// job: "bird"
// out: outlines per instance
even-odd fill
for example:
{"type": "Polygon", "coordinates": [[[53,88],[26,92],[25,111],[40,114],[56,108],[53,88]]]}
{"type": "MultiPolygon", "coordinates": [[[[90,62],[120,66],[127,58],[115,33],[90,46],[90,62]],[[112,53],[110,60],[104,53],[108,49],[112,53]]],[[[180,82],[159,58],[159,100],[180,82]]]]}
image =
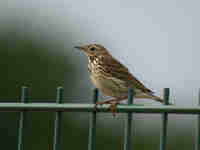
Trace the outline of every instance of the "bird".
{"type": "Polygon", "coordinates": [[[88,59],[88,68],[89,76],[92,82],[96,88],[106,96],[110,96],[112,98],[106,100],[97,102],[96,105],[101,104],[111,104],[110,108],[114,115],[116,109],[116,105],[120,103],[120,101],[126,100],[128,97],[128,90],[131,88],[135,89],[134,90],[134,98],[145,99],[150,99],[163,103],[163,99],[155,95],[153,91],[148,88],[140,81],[133,75],[130,72],[128,68],[110,54],[110,52],[103,46],[99,44],[85,44],[87,45],[75,46],[76,49],[78,49],[86,55],[88,59]]]}

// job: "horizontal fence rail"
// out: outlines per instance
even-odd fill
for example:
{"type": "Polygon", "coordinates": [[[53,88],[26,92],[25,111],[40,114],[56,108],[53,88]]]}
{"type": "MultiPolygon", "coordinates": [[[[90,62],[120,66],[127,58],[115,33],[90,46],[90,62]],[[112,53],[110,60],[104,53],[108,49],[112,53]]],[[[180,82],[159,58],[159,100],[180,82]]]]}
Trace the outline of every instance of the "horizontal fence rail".
{"type": "MultiPolygon", "coordinates": [[[[93,112],[94,110],[94,104],[82,104],[66,103],[62,104],[44,103],[26,103],[28,104],[22,103],[0,103],[0,111],[4,111],[2,112],[9,111],[9,112],[16,111],[42,111],[55,112],[59,111],[70,112],[93,112]]],[[[124,104],[120,104],[118,105],[117,106],[116,111],[122,113],[132,112],[137,113],[166,113],[185,114],[200,114],[200,107],[196,106],[191,107],[183,106],[184,107],[170,105],[168,106],[148,106],[134,105],[134,104],[129,106],[124,104]]],[[[110,113],[109,105],[108,104],[104,104],[101,106],[97,106],[96,109],[97,112],[108,112],[110,113]]]]}

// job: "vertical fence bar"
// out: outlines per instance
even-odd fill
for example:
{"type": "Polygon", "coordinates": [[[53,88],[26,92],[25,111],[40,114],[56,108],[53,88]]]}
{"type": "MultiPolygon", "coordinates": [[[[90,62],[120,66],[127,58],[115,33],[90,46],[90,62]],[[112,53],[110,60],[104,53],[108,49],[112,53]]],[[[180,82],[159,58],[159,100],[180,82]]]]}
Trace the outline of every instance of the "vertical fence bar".
{"type": "MultiPolygon", "coordinates": [[[[130,112],[127,113],[127,118],[125,120],[125,129],[124,133],[125,131],[124,136],[124,150],[130,150],[131,148],[131,139],[132,127],[131,129],[132,125],[132,113],[130,112]]],[[[132,104],[133,102],[134,91],[131,87],[131,89],[129,89],[128,96],[128,105],[132,104]]]]}
{"type": "MultiPolygon", "coordinates": [[[[163,113],[162,116],[162,126],[160,138],[160,150],[166,150],[167,136],[167,129],[168,119],[168,115],[167,113],[163,113]]],[[[164,105],[169,105],[169,88],[165,88],[164,91],[164,105]]]]}
{"type": "MultiPolygon", "coordinates": [[[[62,113],[63,112],[60,111],[56,112],[55,117],[54,132],[54,139],[53,150],[59,150],[60,148],[60,135],[61,121],[62,113]]],[[[55,95],[57,95],[56,99],[56,103],[61,104],[63,100],[63,96],[64,90],[62,87],[58,87],[57,90],[57,94],[55,95]]]]}
{"type": "MultiPolygon", "coordinates": [[[[92,112],[90,117],[89,124],[89,135],[88,146],[88,150],[95,150],[96,148],[96,111],[92,112]]],[[[96,103],[98,99],[98,90],[96,89],[94,89],[93,94],[93,104],[97,104],[96,103]]]]}
{"type": "MultiPolygon", "coordinates": [[[[197,130],[196,143],[195,142],[196,146],[196,150],[200,150],[200,114],[198,114],[197,119],[197,130]]],[[[198,104],[200,107],[200,90],[199,88],[198,97],[198,104]]]]}
{"type": "MultiPolygon", "coordinates": [[[[25,113],[27,112],[23,111],[21,112],[20,113],[19,123],[18,134],[18,150],[23,150],[24,134],[25,119],[26,115],[25,117],[26,114],[25,113]]],[[[21,102],[22,103],[27,103],[28,101],[28,88],[24,86],[22,87],[21,102]]]]}

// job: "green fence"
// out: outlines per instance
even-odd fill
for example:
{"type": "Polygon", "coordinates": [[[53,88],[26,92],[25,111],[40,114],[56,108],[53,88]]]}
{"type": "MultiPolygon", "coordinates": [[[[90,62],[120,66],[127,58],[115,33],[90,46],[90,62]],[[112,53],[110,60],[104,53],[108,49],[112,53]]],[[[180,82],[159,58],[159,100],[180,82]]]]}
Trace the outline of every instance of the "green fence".
{"type": "MultiPolygon", "coordinates": [[[[28,95],[28,87],[22,87],[21,103],[0,103],[0,111],[16,111],[20,112],[19,126],[18,139],[18,150],[23,150],[24,134],[24,128],[26,127],[26,123],[25,119],[27,111],[42,111],[55,112],[54,139],[53,150],[60,150],[60,127],[62,119],[62,112],[90,112],[89,129],[88,146],[88,150],[96,150],[96,122],[97,118],[96,114],[100,112],[110,112],[109,105],[105,105],[99,106],[95,109],[94,108],[96,103],[98,99],[98,91],[96,88],[93,93],[93,104],[80,104],[64,103],[62,102],[63,98],[63,88],[58,86],[57,90],[57,94],[56,103],[28,103],[29,96],[28,95]]],[[[166,150],[167,136],[168,113],[179,114],[196,114],[198,119],[197,123],[196,150],[200,150],[200,107],[196,106],[197,107],[181,107],[169,105],[169,88],[164,88],[164,106],[144,106],[136,105],[132,104],[133,100],[134,93],[133,89],[129,89],[128,104],[126,105],[118,105],[116,110],[120,113],[126,113],[124,133],[124,150],[129,150],[134,149],[134,145],[131,144],[131,138],[135,135],[132,132],[132,128],[134,127],[134,123],[132,120],[133,117],[132,114],[137,113],[160,113],[162,116],[162,127],[160,133],[160,150],[166,150]]],[[[199,104],[200,102],[200,93],[199,95],[199,104]]]]}

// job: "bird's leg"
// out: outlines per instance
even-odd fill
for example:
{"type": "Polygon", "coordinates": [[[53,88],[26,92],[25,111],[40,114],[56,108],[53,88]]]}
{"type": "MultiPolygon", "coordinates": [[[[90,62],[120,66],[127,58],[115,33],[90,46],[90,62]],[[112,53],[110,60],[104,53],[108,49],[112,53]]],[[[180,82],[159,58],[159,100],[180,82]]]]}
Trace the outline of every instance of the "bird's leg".
{"type": "Polygon", "coordinates": [[[113,117],[115,117],[117,113],[116,106],[121,102],[119,101],[115,101],[111,103],[109,108],[112,113],[113,117]]]}
{"type": "Polygon", "coordinates": [[[97,102],[96,105],[110,104],[115,101],[116,101],[116,98],[111,98],[113,99],[110,99],[102,101],[97,102]]]}
{"type": "Polygon", "coordinates": [[[112,104],[112,102],[116,101],[116,98],[111,98],[113,99],[110,99],[102,101],[96,102],[95,107],[94,105],[94,109],[96,112],[97,105],[110,104],[112,104]]]}
{"type": "Polygon", "coordinates": [[[120,101],[124,100],[128,98],[128,96],[123,96],[121,97],[113,98],[106,100],[97,102],[96,105],[100,104],[99,105],[107,104],[111,104],[116,101],[120,101]]]}
{"type": "Polygon", "coordinates": [[[114,98],[102,101],[101,103],[101,101],[96,103],[95,106],[94,110],[95,109],[96,110],[97,105],[110,104],[110,107],[109,108],[113,114],[114,117],[116,114],[116,108],[117,104],[121,103],[119,102],[128,98],[128,96],[124,96],[122,97],[114,98]]]}

